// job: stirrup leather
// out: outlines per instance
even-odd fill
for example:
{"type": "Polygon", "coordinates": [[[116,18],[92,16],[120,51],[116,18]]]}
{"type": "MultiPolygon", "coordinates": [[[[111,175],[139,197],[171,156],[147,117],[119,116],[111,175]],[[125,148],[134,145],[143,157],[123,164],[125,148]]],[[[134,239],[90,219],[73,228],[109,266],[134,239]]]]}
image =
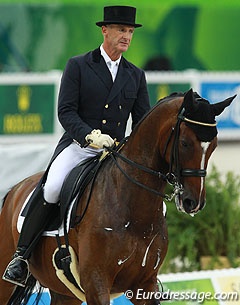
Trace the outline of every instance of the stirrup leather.
{"type": "Polygon", "coordinates": [[[15,285],[16,285],[20,286],[25,287],[27,281],[30,275],[29,265],[28,261],[21,256],[16,256],[18,257],[13,258],[7,266],[2,277],[2,279],[11,283],[15,285]],[[19,281],[9,278],[7,274],[8,270],[9,270],[16,260],[20,260],[26,264],[26,277],[19,281]]]}

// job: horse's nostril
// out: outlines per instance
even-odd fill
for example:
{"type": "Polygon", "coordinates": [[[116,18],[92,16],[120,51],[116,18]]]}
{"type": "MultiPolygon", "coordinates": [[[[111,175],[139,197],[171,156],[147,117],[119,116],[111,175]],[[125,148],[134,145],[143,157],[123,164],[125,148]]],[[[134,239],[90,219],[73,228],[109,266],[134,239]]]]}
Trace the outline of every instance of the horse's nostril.
{"type": "Polygon", "coordinates": [[[195,209],[197,205],[196,201],[189,198],[185,198],[183,201],[183,207],[186,213],[190,213],[195,209]]]}

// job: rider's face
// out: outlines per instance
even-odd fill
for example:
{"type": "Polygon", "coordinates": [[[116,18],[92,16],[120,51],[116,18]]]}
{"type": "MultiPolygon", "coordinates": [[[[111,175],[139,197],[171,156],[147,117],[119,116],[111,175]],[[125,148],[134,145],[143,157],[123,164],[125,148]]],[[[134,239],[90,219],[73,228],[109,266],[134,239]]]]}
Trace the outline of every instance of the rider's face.
{"type": "Polygon", "coordinates": [[[114,58],[118,58],[123,52],[127,51],[130,45],[133,35],[134,31],[134,27],[126,25],[122,25],[112,24],[111,25],[107,25],[102,27],[102,32],[104,37],[104,41],[103,45],[105,50],[111,58],[112,55],[114,58]]]}

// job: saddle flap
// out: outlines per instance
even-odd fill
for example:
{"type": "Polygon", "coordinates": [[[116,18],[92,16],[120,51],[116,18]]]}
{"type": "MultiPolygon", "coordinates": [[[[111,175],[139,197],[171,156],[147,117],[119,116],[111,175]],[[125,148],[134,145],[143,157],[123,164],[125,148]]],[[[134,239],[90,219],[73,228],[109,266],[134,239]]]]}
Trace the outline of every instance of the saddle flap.
{"type": "Polygon", "coordinates": [[[94,157],[88,158],[72,169],[70,173],[66,177],[61,190],[60,197],[60,207],[62,219],[63,219],[66,212],[68,208],[73,201],[77,196],[78,200],[75,201],[74,205],[76,205],[83,193],[85,189],[88,184],[92,179],[94,175],[100,166],[101,162],[100,161],[101,154],[99,154],[94,157]]]}

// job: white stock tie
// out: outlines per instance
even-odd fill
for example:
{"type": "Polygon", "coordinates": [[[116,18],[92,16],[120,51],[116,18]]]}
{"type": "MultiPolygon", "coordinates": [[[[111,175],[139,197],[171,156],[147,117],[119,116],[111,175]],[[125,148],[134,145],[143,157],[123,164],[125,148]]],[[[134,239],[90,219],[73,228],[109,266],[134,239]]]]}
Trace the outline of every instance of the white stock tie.
{"type": "Polygon", "coordinates": [[[113,81],[115,80],[118,68],[118,64],[115,62],[110,62],[109,60],[108,65],[109,69],[111,73],[113,81]]]}

